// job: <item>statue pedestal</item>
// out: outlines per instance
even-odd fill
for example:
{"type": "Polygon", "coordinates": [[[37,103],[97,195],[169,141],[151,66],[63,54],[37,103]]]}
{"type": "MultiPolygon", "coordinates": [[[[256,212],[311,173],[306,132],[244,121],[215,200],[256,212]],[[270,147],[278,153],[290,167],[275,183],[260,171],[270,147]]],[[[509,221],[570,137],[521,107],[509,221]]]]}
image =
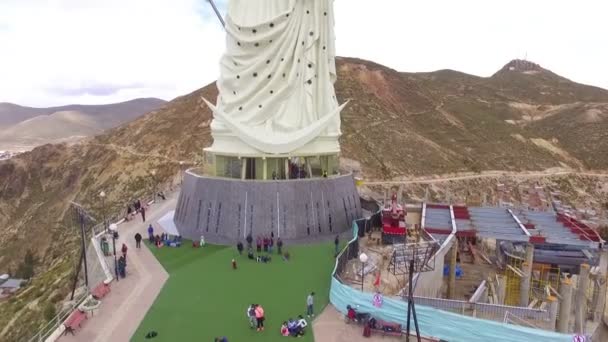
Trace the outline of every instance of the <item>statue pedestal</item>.
{"type": "Polygon", "coordinates": [[[258,236],[270,236],[272,231],[276,239],[280,237],[283,241],[306,242],[333,239],[335,235],[352,230],[352,221],[362,216],[359,198],[352,174],[315,178],[287,180],[246,180],[214,177],[197,174],[195,170],[190,170],[186,173],[176,208],[174,221],[181,235],[188,239],[198,240],[203,234],[207,242],[221,244],[234,244],[238,241],[244,241],[247,235],[258,236]]]}

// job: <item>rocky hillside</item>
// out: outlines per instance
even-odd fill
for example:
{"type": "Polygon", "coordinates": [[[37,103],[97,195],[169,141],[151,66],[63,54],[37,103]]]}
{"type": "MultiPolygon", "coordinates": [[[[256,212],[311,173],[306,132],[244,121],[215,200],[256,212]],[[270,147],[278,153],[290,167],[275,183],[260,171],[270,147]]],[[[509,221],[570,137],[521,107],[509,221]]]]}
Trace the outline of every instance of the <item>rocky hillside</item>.
{"type": "MultiPolygon", "coordinates": [[[[522,66],[513,61],[490,78],[482,78],[448,70],[426,73],[402,73],[371,62],[353,59],[340,59],[336,90],[340,101],[352,100],[342,114],[342,156],[360,162],[365,178],[387,179],[408,175],[423,175],[486,170],[541,170],[554,167],[607,169],[608,163],[605,144],[606,106],[608,102],[608,91],[575,83],[536,66],[522,66]]],[[[69,200],[75,200],[91,210],[93,216],[102,217],[98,194],[103,189],[107,194],[108,211],[118,212],[126,202],[151,191],[155,183],[167,185],[177,178],[182,160],[188,165],[201,164],[201,150],[211,143],[210,131],[211,113],[203,104],[201,96],[213,101],[218,93],[212,84],[190,94],[177,98],[161,108],[124,125],[74,145],[44,145],[0,164],[0,273],[16,270],[28,249],[33,251],[37,260],[34,280],[28,289],[8,302],[0,302],[0,340],[12,340],[32,327],[42,323],[49,304],[61,300],[65,294],[70,274],[76,262],[75,231],[65,220],[69,200]],[[5,329],[16,314],[20,322],[5,329]]]]}

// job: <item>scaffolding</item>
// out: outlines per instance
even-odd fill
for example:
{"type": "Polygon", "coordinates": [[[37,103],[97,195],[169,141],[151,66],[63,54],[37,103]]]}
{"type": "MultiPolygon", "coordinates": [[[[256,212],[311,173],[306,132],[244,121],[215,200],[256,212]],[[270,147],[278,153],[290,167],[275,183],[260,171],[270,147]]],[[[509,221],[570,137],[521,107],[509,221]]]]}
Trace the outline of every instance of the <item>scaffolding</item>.
{"type": "Polygon", "coordinates": [[[530,297],[530,301],[542,305],[541,303],[545,302],[546,298],[557,293],[559,287],[560,277],[560,268],[547,264],[533,264],[532,273],[530,297]]]}
{"type": "Polygon", "coordinates": [[[516,306],[520,306],[520,294],[521,280],[523,276],[522,267],[524,259],[520,257],[510,254],[506,253],[506,267],[505,272],[506,282],[506,286],[505,305],[516,306]]]}

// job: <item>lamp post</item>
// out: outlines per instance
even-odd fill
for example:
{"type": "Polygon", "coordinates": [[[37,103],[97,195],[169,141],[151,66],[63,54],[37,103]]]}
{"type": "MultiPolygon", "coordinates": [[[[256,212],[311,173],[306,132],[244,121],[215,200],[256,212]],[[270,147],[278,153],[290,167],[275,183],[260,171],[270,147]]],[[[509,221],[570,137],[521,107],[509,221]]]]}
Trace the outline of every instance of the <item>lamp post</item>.
{"type": "Polygon", "coordinates": [[[156,170],[152,170],[150,173],[152,177],[153,189],[153,202],[156,203],[156,170]]]}
{"type": "Polygon", "coordinates": [[[367,254],[363,253],[362,252],[359,256],[359,259],[362,264],[361,269],[361,282],[362,280],[361,288],[362,292],[364,289],[364,271],[365,265],[368,260],[368,258],[367,254]]]}
{"type": "Polygon", "coordinates": [[[108,227],[107,228],[106,212],[105,205],[105,201],[106,193],[103,191],[102,190],[99,194],[100,199],[101,197],[102,205],[102,214],[104,231],[108,232],[107,231],[108,227]]]}
{"type": "Polygon", "coordinates": [[[118,268],[117,262],[116,247],[116,239],[117,225],[114,223],[109,226],[109,230],[111,231],[113,244],[114,264],[115,276],[117,281],[119,281],[118,268]]]}
{"type": "Polygon", "coordinates": [[[180,168],[180,184],[183,184],[184,174],[184,172],[183,167],[185,163],[183,162],[185,161],[181,161],[179,162],[180,168]]]}

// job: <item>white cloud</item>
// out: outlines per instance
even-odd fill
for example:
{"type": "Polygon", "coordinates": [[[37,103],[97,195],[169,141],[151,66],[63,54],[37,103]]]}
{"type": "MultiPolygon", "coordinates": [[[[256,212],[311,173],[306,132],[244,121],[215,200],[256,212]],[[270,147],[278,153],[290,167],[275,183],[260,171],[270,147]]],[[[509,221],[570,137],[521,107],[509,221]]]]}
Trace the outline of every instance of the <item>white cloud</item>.
{"type": "MultiPolygon", "coordinates": [[[[170,99],[198,88],[214,80],[218,73],[218,61],[224,46],[223,33],[206,0],[1,0],[0,5],[0,100],[29,105],[45,106],[72,103],[105,103],[126,100],[135,97],[152,96],[170,99]]],[[[588,0],[575,2],[558,0],[462,1],[438,0],[411,1],[395,0],[337,0],[335,4],[337,47],[340,55],[369,59],[402,71],[426,71],[449,68],[484,76],[490,75],[511,59],[526,57],[572,80],[608,88],[608,22],[604,17],[608,10],[608,3],[588,0]]],[[[224,12],[224,1],[219,1],[220,9],[224,12]]]]}

